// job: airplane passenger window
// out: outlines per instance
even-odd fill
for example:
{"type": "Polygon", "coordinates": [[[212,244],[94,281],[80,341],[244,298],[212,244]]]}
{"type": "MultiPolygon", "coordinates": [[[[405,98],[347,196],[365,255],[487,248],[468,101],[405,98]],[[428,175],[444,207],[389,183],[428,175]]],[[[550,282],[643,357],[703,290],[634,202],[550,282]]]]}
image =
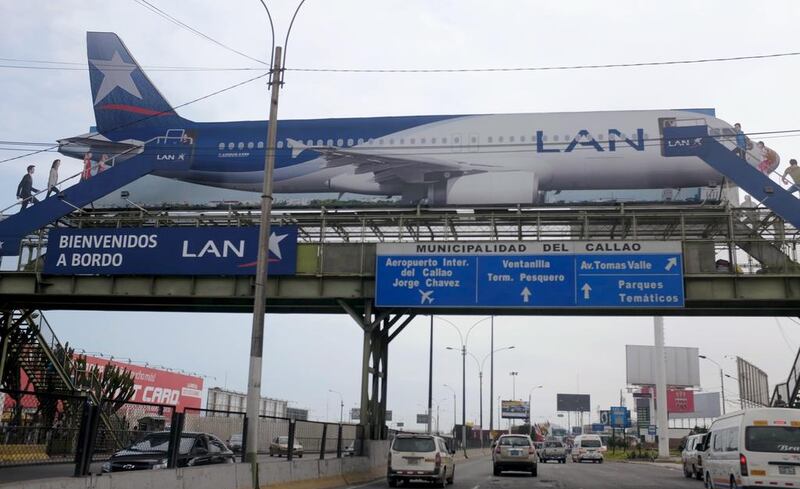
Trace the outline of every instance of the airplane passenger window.
{"type": "Polygon", "coordinates": [[[460,139],[459,137],[455,137],[454,140],[454,144],[456,144],[460,143],[460,139]]]}
{"type": "Polygon", "coordinates": [[[564,141],[568,141],[572,139],[570,137],[565,135],[564,137],[564,141]]]}
{"type": "Polygon", "coordinates": [[[389,139],[389,143],[390,145],[394,145],[394,139],[389,139]]]}
{"type": "Polygon", "coordinates": [[[247,144],[247,148],[249,149],[253,149],[254,147],[254,143],[252,142],[248,142],[247,144]]]}
{"type": "Polygon", "coordinates": [[[327,146],[333,146],[333,141],[332,139],[328,139],[327,142],[327,146]]]}
{"type": "Polygon", "coordinates": [[[400,139],[399,142],[400,145],[404,145],[405,144],[405,140],[404,139],[400,139]]]}
{"type": "Polygon", "coordinates": [[[235,146],[236,145],[232,142],[231,141],[228,145],[228,149],[231,150],[233,150],[235,146]]]}
{"type": "Polygon", "coordinates": [[[225,143],[219,143],[218,149],[221,151],[222,149],[223,151],[225,147],[225,143]]]}
{"type": "Polygon", "coordinates": [[[426,139],[424,138],[423,137],[420,141],[420,143],[424,145],[425,143],[426,145],[426,139]]]}
{"type": "Polygon", "coordinates": [[[239,142],[237,146],[238,149],[240,150],[244,149],[244,144],[243,142],[239,142]]]}
{"type": "Polygon", "coordinates": [[[547,135],[542,135],[542,141],[546,142],[548,139],[547,135]]]}
{"type": "Polygon", "coordinates": [[[515,137],[514,136],[510,136],[509,138],[509,142],[512,143],[516,142],[515,141],[515,137]]]}
{"type": "Polygon", "coordinates": [[[603,135],[602,134],[598,134],[597,138],[598,140],[602,140],[603,139],[603,135]]]}
{"type": "Polygon", "coordinates": [[[379,145],[384,145],[384,140],[382,139],[379,140],[379,145]]]}
{"type": "Polygon", "coordinates": [[[520,136],[520,142],[525,142],[526,140],[526,136],[522,135],[524,136],[520,136]]]}
{"type": "MultiPolygon", "coordinates": [[[[359,138],[357,141],[357,144],[360,145],[364,144],[364,140],[363,138],[359,138]]],[[[370,142],[371,144],[371,139],[370,142]]]]}
{"type": "Polygon", "coordinates": [[[336,145],[340,147],[343,146],[343,139],[339,138],[338,140],[337,138],[337,142],[336,145]]]}
{"type": "MultiPolygon", "coordinates": [[[[306,143],[307,146],[312,146],[314,145],[313,140],[309,139],[306,143]]],[[[320,143],[323,141],[319,140],[320,143]]],[[[321,143],[320,146],[322,145],[321,143]]]]}
{"type": "Polygon", "coordinates": [[[498,138],[498,142],[501,143],[505,142],[504,141],[504,137],[503,136],[499,136],[498,138]]]}
{"type": "Polygon", "coordinates": [[[355,143],[354,142],[352,138],[349,138],[347,141],[347,146],[351,146],[355,143]]]}
{"type": "Polygon", "coordinates": [[[416,139],[415,138],[411,138],[410,140],[410,144],[413,145],[417,144],[416,143],[416,139]]]}
{"type": "Polygon", "coordinates": [[[447,138],[442,138],[442,144],[447,144],[447,138]]]}
{"type": "MultiPolygon", "coordinates": [[[[324,145],[324,143],[322,139],[318,139],[315,145],[320,147],[324,145]]],[[[311,145],[310,143],[309,146],[311,145]]]]}
{"type": "Polygon", "coordinates": [[[492,142],[493,144],[493,137],[490,136],[487,138],[487,142],[491,144],[492,142]]]}
{"type": "Polygon", "coordinates": [[[473,136],[471,138],[471,143],[476,144],[477,142],[477,137],[473,136]]]}
{"type": "Polygon", "coordinates": [[[437,142],[437,137],[436,139],[435,137],[431,139],[431,144],[436,144],[437,142]]]}
{"type": "Polygon", "coordinates": [[[259,141],[257,145],[258,150],[259,149],[263,149],[264,147],[264,143],[263,141],[259,141]]]}
{"type": "MultiPolygon", "coordinates": [[[[554,135],[553,137],[553,141],[555,142],[559,141],[559,137],[558,135],[554,135]]],[[[546,135],[544,140],[546,141],[546,135]]]]}
{"type": "Polygon", "coordinates": [[[277,142],[277,147],[278,149],[282,149],[284,146],[284,142],[281,140],[277,142]]]}

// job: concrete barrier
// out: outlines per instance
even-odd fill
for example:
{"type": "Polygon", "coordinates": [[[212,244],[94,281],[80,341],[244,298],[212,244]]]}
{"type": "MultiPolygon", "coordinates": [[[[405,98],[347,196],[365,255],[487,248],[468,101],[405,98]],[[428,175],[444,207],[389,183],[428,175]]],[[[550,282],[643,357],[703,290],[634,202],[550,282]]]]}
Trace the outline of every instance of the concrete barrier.
{"type": "MultiPolygon", "coordinates": [[[[51,478],[4,484],[0,484],[0,489],[252,489],[250,464],[240,463],[165,470],[142,471],[96,475],[83,478],[51,478]]],[[[284,461],[263,462],[259,464],[259,481],[261,488],[278,489],[328,489],[365,482],[385,476],[389,443],[385,441],[366,441],[364,456],[321,460],[314,458],[295,459],[290,462],[284,461]]]]}

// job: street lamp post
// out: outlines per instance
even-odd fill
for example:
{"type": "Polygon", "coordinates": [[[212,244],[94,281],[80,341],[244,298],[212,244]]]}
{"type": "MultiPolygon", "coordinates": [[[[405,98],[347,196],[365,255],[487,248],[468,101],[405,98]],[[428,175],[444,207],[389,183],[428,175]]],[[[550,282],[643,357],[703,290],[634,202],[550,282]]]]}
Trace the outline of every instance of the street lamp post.
{"type": "Polygon", "coordinates": [[[456,418],[457,414],[456,401],[456,390],[447,384],[444,384],[444,388],[445,387],[451,390],[453,394],[453,401],[454,405],[453,412],[453,420],[454,428],[455,430],[456,418]]]}
{"type": "Polygon", "coordinates": [[[484,318],[472,324],[467,332],[466,337],[462,334],[459,328],[453,323],[443,318],[439,317],[437,318],[454,327],[458,333],[461,342],[462,364],[462,422],[461,426],[462,436],[462,442],[464,453],[464,457],[468,458],[466,450],[466,356],[467,352],[466,348],[470,334],[474,328],[482,322],[491,319],[491,317],[484,318]]]}
{"type": "Polygon", "coordinates": [[[343,398],[342,394],[338,391],[329,388],[329,392],[338,394],[340,398],[340,422],[338,423],[342,424],[343,422],[343,409],[344,405],[343,398]]]}
{"type": "Polygon", "coordinates": [[[714,360],[704,355],[698,355],[699,358],[704,359],[713,363],[718,366],[720,375],[721,392],[722,402],[722,411],[723,415],[726,414],[726,402],[725,397],[724,378],[724,374],[722,366],[714,360]]]}
{"type": "Polygon", "coordinates": [[[539,385],[537,386],[532,388],[529,392],[529,399],[528,410],[529,408],[528,417],[530,431],[529,435],[533,435],[532,416],[532,392],[537,389],[543,388],[543,385],[539,385]]]}
{"type": "Polygon", "coordinates": [[[519,373],[518,371],[512,371],[508,373],[512,378],[512,399],[516,401],[515,388],[515,380],[519,373]]]}

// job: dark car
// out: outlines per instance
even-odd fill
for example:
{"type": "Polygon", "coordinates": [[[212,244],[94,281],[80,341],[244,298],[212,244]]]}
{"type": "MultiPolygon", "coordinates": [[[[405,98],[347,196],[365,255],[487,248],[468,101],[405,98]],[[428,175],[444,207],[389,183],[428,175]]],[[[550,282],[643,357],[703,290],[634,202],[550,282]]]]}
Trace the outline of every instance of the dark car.
{"type": "MultiPolygon", "coordinates": [[[[166,468],[170,433],[166,432],[149,433],[140,441],[113,454],[102,466],[102,472],[117,472],[166,468]]],[[[183,433],[180,440],[177,463],[177,467],[182,467],[226,463],[234,463],[234,454],[223,442],[213,435],[202,433],[183,433]]]]}

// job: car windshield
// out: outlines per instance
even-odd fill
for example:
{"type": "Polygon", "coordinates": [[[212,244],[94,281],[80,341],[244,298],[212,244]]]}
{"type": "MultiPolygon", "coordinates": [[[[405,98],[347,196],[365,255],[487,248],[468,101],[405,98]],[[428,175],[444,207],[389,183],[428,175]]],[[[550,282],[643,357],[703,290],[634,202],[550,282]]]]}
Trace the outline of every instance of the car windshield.
{"type": "Polygon", "coordinates": [[[590,448],[596,448],[601,447],[601,443],[600,440],[588,439],[586,440],[581,440],[581,447],[590,448]]]}
{"type": "Polygon", "coordinates": [[[288,437],[286,436],[280,436],[282,437],[278,437],[278,443],[283,444],[288,444],[288,437]]]}
{"type": "Polygon", "coordinates": [[[745,444],[747,451],[760,452],[789,453],[800,453],[800,427],[780,426],[759,426],[757,427],[747,427],[745,444]]]}
{"type": "Polygon", "coordinates": [[[525,437],[502,437],[498,443],[502,446],[530,446],[530,441],[525,437]]]}
{"type": "Polygon", "coordinates": [[[562,447],[562,444],[559,442],[547,442],[545,446],[547,449],[547,447],[552,448],[558,448],[562,447]]]}
{"type": "MultiPolygon", "coordinates": [[[[144,439],[128,448],[127,450],[143,452],[161,452],[165,453],[168,451],[169,443],[169,433],[157,433],[147,435],[144,439]]],[[[188,436],[181,437],[179,454],[188,454],[195,442],[195,438],[188,436]]]]}
{"type": "Polygon", "coordinates": [[[435,445],[432,438],[408,438],[405,437],[401,438],[396,438],[393,445],[393,450],[403,452],[430,452],[435,451],[435,445]]]}

